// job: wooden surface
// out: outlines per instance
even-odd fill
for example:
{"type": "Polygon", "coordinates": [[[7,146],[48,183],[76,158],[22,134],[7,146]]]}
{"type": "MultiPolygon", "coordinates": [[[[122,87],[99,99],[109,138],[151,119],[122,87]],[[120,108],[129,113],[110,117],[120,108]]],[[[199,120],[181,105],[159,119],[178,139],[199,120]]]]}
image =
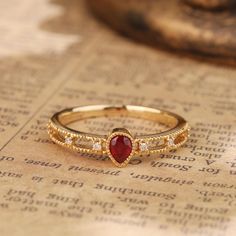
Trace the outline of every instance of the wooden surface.
{"type": "Polygon", "coordinates": [[[175,50],[179,50],[191,54],[216,59],[220,61],[228,62],[236,59],[236,12],[234,7],[224,9],[232,5],[236,0],[219,0],[214,1],[194,0],[183,1],[171,0],[167,1],[159,0],[142,1],[134,0],[119,1],[111,0],[89,0],[88,3],[92,11],[98,16],[115,29],[135,39],[156,46],[163,45],[175,50]],[[221,7],[216,11],[207,10],[207,8],[221,7]],[[196,6],[203,6],[205,9],[196,6]]]}
{"type": "Polygon", "coordinates": [[[235,5],[236,1],[234,0],[183,0],[186,2],[196,7],[200,7],[204,9],[211,10],[220,10],[230,8],[235,5]]]}

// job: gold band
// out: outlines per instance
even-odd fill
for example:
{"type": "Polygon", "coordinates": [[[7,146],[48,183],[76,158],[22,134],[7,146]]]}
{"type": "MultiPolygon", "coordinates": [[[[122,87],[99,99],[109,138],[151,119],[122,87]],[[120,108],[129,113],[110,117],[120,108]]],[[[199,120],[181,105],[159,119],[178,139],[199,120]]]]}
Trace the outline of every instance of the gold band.
{"type": "Polygon", "coordinates": [[[126,166],[131,158],[135,155],[161,153],[178,148],[186,142],[189,135],[189,126],[185,120],[179,115],[169,112],[147,107],[130,105],[122,106],[96,105],[85,106],[66,109],[54,114],[51,118],[48,125],[48,132],[51,139],[56,143],[67,148],[80,152],[102,154],[107,154],[116,166],[121,167],[126,166]],[[128,117],[139,118],[156,122],[166,125],[168,129],[162,132],[144,135],[137,135],[133,137],[127,129],[121,128],[117,128],[107,135],[102,135],[83,132],[69,128],[67,125],[76,121],[81,120],[98,117],[107,117],[116,116],[118,115],[126,116],[128,117]]]}

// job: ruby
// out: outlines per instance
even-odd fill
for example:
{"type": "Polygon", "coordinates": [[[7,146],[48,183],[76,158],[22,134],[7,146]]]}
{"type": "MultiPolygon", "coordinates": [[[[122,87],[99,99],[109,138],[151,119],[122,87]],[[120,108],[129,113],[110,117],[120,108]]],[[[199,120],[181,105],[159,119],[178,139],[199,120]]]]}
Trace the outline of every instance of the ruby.
{"type": "Polygon", "coordinates": [[[118,163],[122,163],[128,158],[132,151],[132,143],[129,137],[122,135],[116,135],[111,139],[109,149],[110,147],[110,152],[113,157],[118,163]]]}

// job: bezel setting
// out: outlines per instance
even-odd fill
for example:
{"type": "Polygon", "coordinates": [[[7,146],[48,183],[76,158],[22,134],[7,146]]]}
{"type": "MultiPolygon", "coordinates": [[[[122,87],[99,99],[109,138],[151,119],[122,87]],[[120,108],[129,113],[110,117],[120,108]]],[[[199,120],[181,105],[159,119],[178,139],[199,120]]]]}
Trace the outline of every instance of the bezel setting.
{"type": "Polygon", "coordinates": [[[133,156],[135,152],[134,147],[135,147],[135,143],[134,139],[128,130],[124,128],[115,128],[108,137],[106,143],[106,150],[107,154],[113,163],[118,167],[125,167],[129,162],[133,156]],[[111,140],[117,136],[123,136],[127,137],[130,141],[131,143],[132,149],[129,155],[123,162],[119,163],[113,156],[110,150],[110,148],[111,140]]]}
{"type": "Polygon", "coordinates": [[[95,154],[100,155],[107,155],[117,167],[122,167],[126,166],[134,155],[147,156],[147,157],[153,154],[157,154],[175,150],[184,144],[187,140],[190,134],[190,125],[180,116],[170,112],[146,107],[129,105],[123,106],[96,105],[90,106],[68,108],[56,113],[50,118],[48,125],[48,133],[52,141],[57,144],[68,149],[81,153],[95,154]],[[126,128],[114,128],[110,134],[101,134],[89,133],[73,129],[68,127],[68,122],[72,123],[80,119],[106,116],[120,114],[118,113],[123,113],[134,117],[138,116],[144,119],[154,119],[156,116],[156,121],[163,123],[168,127],[158,133],[144,134],[136,134],[133,136],[126,128]],[[125,136],[123,137],[112,140],[115,136],[125,136]],[[142,112],[145,115],[142,117],[142,112]]]}

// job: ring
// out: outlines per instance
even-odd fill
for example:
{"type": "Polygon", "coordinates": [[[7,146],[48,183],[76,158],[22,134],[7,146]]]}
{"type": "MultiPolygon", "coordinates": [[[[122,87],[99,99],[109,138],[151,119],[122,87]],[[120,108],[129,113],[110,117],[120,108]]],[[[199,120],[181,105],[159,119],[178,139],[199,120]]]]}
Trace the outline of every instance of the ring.
{"type": "Polygon", "coordinates": [[[171,150],[175,150],[186,142],[189,136],[190,127],[184,118],[174,113],[157,109],[140,106],[126,105],[119,106],[101,105],[93,105],[87,106],[75,107],[63,110],[54,114],[49,121],[48,126],[48,133],[50,137],[55,143],[67,148],[83,153],[98,154],[103,154],[108,155],[114,164],[119,167],[123,167],[127,165],[133,156],[138,155],[146,155],[166,152],[171,150]],[[164,125],[168,128],[161,132],[157,133],[137,135],[133,136],[127,128],[114,128],[109,135],[96,134],[84,132],[70,128],[68,125],[74,122],[90,118],[105,117],[111,117],[121,115],[127,117],[143,119],[159,123],[164,125]]]}

